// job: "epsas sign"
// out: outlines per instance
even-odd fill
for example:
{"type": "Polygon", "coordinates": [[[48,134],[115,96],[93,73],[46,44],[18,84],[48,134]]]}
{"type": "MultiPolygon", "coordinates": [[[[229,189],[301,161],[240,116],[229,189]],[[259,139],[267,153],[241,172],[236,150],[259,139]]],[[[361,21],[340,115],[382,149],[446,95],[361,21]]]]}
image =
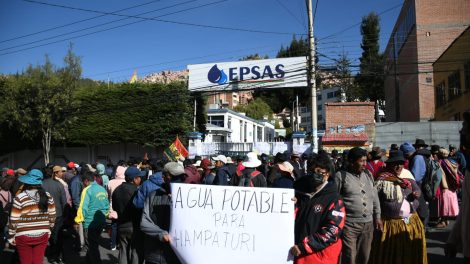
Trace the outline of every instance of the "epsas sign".
{"type": "Polygon", "coordinates": [[[267,88],[298,87],[305,87],[307,78],[307,62],[306,57],[294,57],[289,58],[261,60],[243,61],[188,65],[189,75],[189,91],[195,91],[240,90],[244,89],[267,88]]]}

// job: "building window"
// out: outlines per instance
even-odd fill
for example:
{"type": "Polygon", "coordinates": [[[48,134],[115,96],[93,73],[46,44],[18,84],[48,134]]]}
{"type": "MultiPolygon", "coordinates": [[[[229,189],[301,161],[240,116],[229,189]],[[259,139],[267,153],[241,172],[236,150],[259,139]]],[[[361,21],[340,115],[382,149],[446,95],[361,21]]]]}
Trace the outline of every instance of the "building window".
{"type": "Polygon", "coordinates": [[[224,116],[209,116],[209,118],[208,123],[209,123],[216,126],[223,127],[224,127],[224,116]]]}
{"type": "Polygon", "coordinates": [[[335,91],[334,94],[335,97],[340,97],[341,95],[341,91],[339,90],[337,91],[335,91]]]}
{"type": "Polygon", "coordinates": [[[317,101],[321,101],[322,99],[322,95],[320,94],[321,95],[317,95],[317,101]]]}
{"type": "Polygon", "coordinates": [[[448,88],[449,100],[452,100],[460,96],[461,92],[460,73],[459,71],[455,72],[448,77],[448,88]]]}
{"type": "Polygon", "coordinates": [[[470,61],[469,61],[465,63],[464,68],[465,84],[465,89],[466,91],[470,91],[470,61]]]}
{"type": "Polygon", "coordinates": [[[317,106],[317,110],[320,111],[322,110],[322,105],[321,104],[317,106]]]}
{"type": "Polygon", "coordinates": [[[445,104],[446,104],[447,100],[446,101],[445,86],[445,82],[443,81],[437,85],[435,89],[436,89],[436,106],[439,107],[445,104]]]}
{"type": "Polygon", "coordinates": [[[327,94],[327,98],[329,99],[334,97],[334,92],[330,92],[327,94]]]}

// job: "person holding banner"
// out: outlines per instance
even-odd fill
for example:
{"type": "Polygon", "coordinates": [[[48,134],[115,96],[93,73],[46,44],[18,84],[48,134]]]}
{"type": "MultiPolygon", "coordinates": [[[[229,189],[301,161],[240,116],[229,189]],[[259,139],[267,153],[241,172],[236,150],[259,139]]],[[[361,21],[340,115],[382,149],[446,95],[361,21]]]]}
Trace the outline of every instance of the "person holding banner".
{"type": "Polygon", "coordinates": [[[154,263],[163,264],[169,263],[176,264],[180,263],[176,255],[170,245],[172,239],[169,233],[171,209],[171,197],[170,182],[182,182],[181,175],[184,175],[184,167],[180,164],[176,162],[169,162],[164,166],[163,173],[164,184],[149,195],[145,201],[141,223],[141,229],[146,235],[144,243],[145,247],[145,263],[150,264],[154,263]]]}
{"type": "Polygon", "coordinates": [[[317,263],[338,263],[342,247],[342,243],[341,236],[345,221],[345,216],[346,212],[343,202],[338,193],[334,182],[328,180],[335,170],[327,154],[321,154],[311,160],[307,174],[297,180],[294,184],[296,195],[295,241],[295,245],[291,249],[291,253],[294,255],[296,264],[317,263]]]}

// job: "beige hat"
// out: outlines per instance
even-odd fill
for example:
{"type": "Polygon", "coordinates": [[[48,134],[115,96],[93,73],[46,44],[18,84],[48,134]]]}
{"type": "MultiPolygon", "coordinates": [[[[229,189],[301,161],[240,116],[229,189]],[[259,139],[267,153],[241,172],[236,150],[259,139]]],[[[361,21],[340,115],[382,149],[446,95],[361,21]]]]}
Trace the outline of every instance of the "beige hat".
{"type": "Polygon", "coordinates": [[[185,173],[183,165],[177,162],[170,162],[166,164],[165,164],[164,168],[164,172],[166,172],[173,176],[177,176],[185,173]]]}
{"type": "Polygon", "coordinates": [[[16,171],[16,173],[20,176],[28,174],[27,173],[27,171],[26,170],[22,168],[18,168],[16,171]]]}
{"type": "Polygon", "coordinates": [[[294,169],[291,163],[287,161],[286,161],[284,162],[283,162],[279,164],[278,165],[278,166],[280,170],[288,173],[292,176],[293,176],[293,173],[294,169]]]}

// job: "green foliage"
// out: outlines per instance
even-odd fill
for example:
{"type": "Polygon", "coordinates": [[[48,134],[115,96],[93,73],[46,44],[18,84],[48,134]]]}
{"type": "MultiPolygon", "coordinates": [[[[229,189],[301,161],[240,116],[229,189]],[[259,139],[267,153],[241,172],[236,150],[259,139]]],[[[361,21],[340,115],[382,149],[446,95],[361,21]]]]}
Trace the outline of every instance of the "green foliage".
{"type": "MultiPolygon", "coordinates": [[[[280,89],[255,90],[254,95],[255,98],[260,98],[268,104],[272,109],[275,113],[282,111],[285,107],[291,108],[292,103],[295,99],[297,94],[299,97],[299,103],[302,105],[307,105],[309,101],[309,95],[310,91],[306,88],[284,88],[280,89]]],[[[280,50],[278,52],[276,57],[279,58],[306,56],[308,55],[308,40],[301,38],[298,41],[294,34],[291,44],[286,47],[281,46],[280,50]]]]}
{"type": "Polygon", "coordinates": [[[338,79],[342,92],[345,93],[346,99],[347,102],[353,101],[358,97],[355,93],[353,83],[353,78],[351,74],[350,65],[351,67],[351,62],[345,53],[343,53],[336,62],[336,72],[334,78],[338,79]]]}
{"type": "Polygon", "coordinates": [[[356,93],[357,97],[361,100],[368,100],[376,102],[380,100],[384,100],[385,95],[384,90],[383,61],[383,54],[379,54],[379,37],[380,33],[379,16],[373,12],[367,16],[363,17],[361,25],[362,42],[361,47],[363,51],[360,60],[360,72],[356,77],[355,82],[357,86],[356,93]]]}
{"type": "Polygon", "coordinates": [[[264,116],[268,116],[269,120],[272,116],[273,111],[270,106],[260,98],[256,98],[246,105],[238,105],[233,109],[238,112],[242,112],[246,113],[246,116],[250,117],[257,120],[263,120],[264,116]]]}
{"type": "MultiPolygon", "coordinates": [[[[192,101],[196,100],[196,131],[199,132],[205,133],[206,129],[207,118],[206,113],[206,109],[207,101],[208,97],[202,93],[196,93],[192,94],[192,101]]],[[[194,111],[194,109],[191,110],[194,111]]]]}
{"type": "Polygon", "coordinates": [[[80,58],[76,56],[72,51],[71,45],[64,59],[65,66],[62,68],[57,68],[51,63],[46,55],[44,64],[35,66],[29,65],[25,72],[8,77],[3,85],[4,104],[3,109],[9,126],[17,130],[24,139],[31,141],[41,139],[45,163],[49,163],[49,153],[52,139],[61,140],[65,138],[65,129],[71,124],[71,120],[66,118],[66,114],[69,110],[73,92],[76,88],[81,74],[80,58]]]}
{"type": "Polygon", "coordinates": [[[97,89],[82,88],[75,96],[76,111],[71,115],[78,119],[77,126],[68,131],[68,141],[83,144],[105,144],[123,142],[129,142],[152,146],[168,146],[178,134],[183,140],[192,127],[192,120],[193,114],[189,103],[193,103],[184,84],[176,82],[167,85],[161,84],[146,84],[138,83],[132,84],[128,83],[108,86],[104,83],[97,89]]]}
{"type": "Polygon", "coordinates": [[[263,57],[262,57],[257,53],[253,54],[252,54],[244,57],[240,59],[240,61],[253,60],[269,59],[269,57],[270,56],[266,55],[263,57]]]}
{"type": "Polygon", "coordinates": [[[283,127],[287,129],[287,128],[291,128],[291,122],[287,119],[283,119],[283,127]]]}

